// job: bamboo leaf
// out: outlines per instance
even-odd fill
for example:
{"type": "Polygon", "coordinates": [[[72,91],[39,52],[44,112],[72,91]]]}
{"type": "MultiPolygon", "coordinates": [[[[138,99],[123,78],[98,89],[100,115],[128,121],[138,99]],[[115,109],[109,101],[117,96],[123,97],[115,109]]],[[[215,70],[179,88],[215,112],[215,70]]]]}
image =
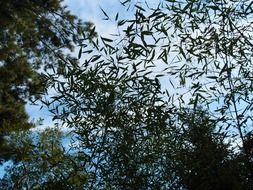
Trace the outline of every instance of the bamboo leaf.
{"type": "Polygon", "coordinates": [[[80,59],[82,54],[82,47],[81,47],[78,54],[78,59],[80,59]]]}

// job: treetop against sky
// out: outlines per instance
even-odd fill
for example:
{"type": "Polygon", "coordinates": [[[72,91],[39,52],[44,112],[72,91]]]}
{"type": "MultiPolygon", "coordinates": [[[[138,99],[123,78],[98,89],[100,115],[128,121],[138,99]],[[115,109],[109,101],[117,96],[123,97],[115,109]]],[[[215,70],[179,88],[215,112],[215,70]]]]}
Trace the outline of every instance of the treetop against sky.
{"type": "MultiPolygon", "coordinates": [[[[119,15],[119,20],[124,19],[131,18],[134,12],[133,6],[128,9],[128,7],[123,7],[119,0],[92,0],[94,1],[86,0],[64,0],[62,5],[66,5],[71,12],[71,13],[75,15],[79,18],[84,21],[88,21],[93,22],[99,35],[106,37],[111,37],[119,32],[117,26],[117,22],[112,20],[105,20],[106,16],[103,12],[104,10],[110,18],[114,19],[117,14],[119,15]]],[[[31,119],[35,119],[43,118],[43,123],[42,128],[52,125],[52,118],[49,113],[47,108],[43,107],[41,110],[40,107],[41,106],[31,105],[29,103],[26,105],[26,109],[31,119]]],[[[155,0],[147,0],[149,4],[154,6],[159,3],[155,0]]],[[[163,87],[169,86],[167,82],[166,83],[166,78],[163,79],[161,79],[161,83],[165,85],[163,87]]],[[[78,53],[79,49],[77,47],[73,53],[74,57],[78,57],[78,53]]],[[[156,68],[158,73],[163,68],[161,65],[161,69],[156,68]]]]}
{"type": "MultiPolygon", "coordinates": [[[[114,20],[118,14],[118,20],[134,18],[134,8],[135,3],[140,2],[143,4],[156,8],[160,1],[152,0],[148,0],[146,4],[142,1],[132,1],[131,7],[125,6],[127,7],[122,6],[119,0],[95,0],[91,1],[87,0],[66,0],[62,4],[66,5],[71,12],[73,14],[84,21],[89,21],[93,22],[99,35],[104,37],[115,38],[113,35],[118,35],[120,31],[118,30],[117,25],[117,21],[114,20]],[[108,20],[107,15],[109,18],[108,20]]],[[[179,91],[177,92],[172,86],[169,80],[173,82],[174,86],[179,86],[180,81],[173,81],[173,76],[172,78],[168,76],[161,77],[160,80],[163,89],[171,90],[175,91],[175,94],[185,94],[184,98],[187,102],[191,98],[191,94],[187,92],[187,88],[176,89],[179,91]]],[[[47,126],[51,124],[51,118],[47,116],[49,115],[46,107],[41,110],[40,111],[38,106],[26,105],[27,111],[31,118],[36,118],[40,117],[44,118],[44,125],[47,126]]],[[[154,75],[159,74],[167,66],[164,64],[160,64],[161,60],[160,60],[156,66],[157,67],[152,68],[154,75]]],[[[176,54],[171,53],[171,57],[169,58],[172,62],[176,58],[176,54]]],[[[73,54],[76,57],[78,57],[79,48],[76,48],[73,54]]],[[[192,81],[188,78],[189,79],[185,82],[190,85],[192,81]]],[[[213,104],[213,108],[217,105],[213,104]]],[[[179,63],[175,63],[178,65],[179,63]]]]}
{"type": "MultiPolygon", "coordinates": [[[[76,135],[71,140],[73,150],[72,154],[65,154],[60,138],[62,133],[55,128],[46,130],[38,141],[39,146],[24,146],[33,144],[34,138],[28,136],[23,139],[27,133],[14,134],[17,140],[12,140],[19,148],[30,147],[21,155],[24,168],[37,168],[37,177],[27,175],[21,164],[8,169],[9,174],[4,177],[8,185],[13,186],[9,179],[14,179],[11,175],[26,175],[26,179],[21,183],[27,184],[38,183],[36,179],[55,179],[62,174],[72,158],[80,164],[73,163],[73,172],[81,170],[80,176],[72,180],[72,172],[63,176],[55,185],[64,182],[92,189],[126,187],[140,189],[154,189],[162,187],[169,189],[179,189],[183,186],[187,189],[240,189],[240,187],[251,185],[253,177],[252,163],[252,125],[253,117],[251,113],[253,109],[252,56],[253,43],[251,42],[253,2],[247,1],[236,1],[226,4],[227,0],[215,1],[181,1],[167,0],[142,2],[133,0],[129,7],[122,6],[119,1],[68,1],[64,2],[74,14],[84,20],[94,22],[98,35],[95,39],[79,32],[76,48],[72,55],[67,56],[60,66],[43,75],[49,82],[49,94],[42,100],[59,124],[59,128],[67,127],[76,135]],[[59,164],[54,175],[49,170],[54,161],[59,164]],[[39,156],[43,168],[37,167],[39,156]],[[237,145],[239,151],[235,151],[232,142],[237,145]],[[31,148],[42,153],[30,152],[31,148]],[[40,169],[47,171],[41,174],[40,169]],[[237,168],[243,168],[240,173],[237,168]],[[69,180],[64,180],[67,175],[69,180]]],[[[45,115],[46,122],[53,127],[47,109],[36,112],[37,116],[45,115]]],[[[35,117],[34,113],[37,108],[27,105],[30,117],[35,117]]]]}

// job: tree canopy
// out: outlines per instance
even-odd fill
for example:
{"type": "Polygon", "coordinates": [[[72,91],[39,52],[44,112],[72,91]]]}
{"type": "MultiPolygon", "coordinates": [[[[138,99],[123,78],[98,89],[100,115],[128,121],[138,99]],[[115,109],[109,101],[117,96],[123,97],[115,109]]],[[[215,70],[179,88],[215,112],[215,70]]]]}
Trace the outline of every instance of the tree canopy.
{"type": "MultiPolygon", "coordinates": [[[[100,36],[94,39],[86,35],[82,35],[78,56],[80,60],[63,58],[64,66],[44,75],[45,79],[50,81],[49,85],[57,93],[52,97],[46,97],[43,101],[49,108],[60,125],[68,127],[75,133],[71,148],[75,152],[66,159],[61,156],[61,161],[73,166],[81,164],[80,171],[83,177],[73,182],[76,186],[70,186],[75,189],[182,189],[192,190],[205,189],[209,190],[220,189],[251,189],[253,185],[252,140],[252,69],[252,23],[253,5],[251,1],[201,0],[161,0],[157,4],[127,0],[120,3],[128,10],[134,10],[134,15],[129,19],[121,18],[119,12],[114,15],[102,11],[107,21],[114,22],[118,28],[118,33],[108,37],[100,36]],[[69,164],[68,159],[74,160],[73,165],[69,164]]],[[[15,171],[20,171],[19,165],[15,165],[5,177],[7,181],[16,175],[15,171]]],[[[58,186],[58,173],[47,172],[43,176],[52,176],[58,186]]],[[[31,168],[42,162],[32,160],[27,167],[31,168]]],[[[23,181],[34,183],[29,177],[23,181]]],[[[38,179],[44,178],[40,176],[34,180],[41,184],[38,179]]],[[[25,188],[26,182],[20,186],[25,188]]],[[[64,172],[65,178],[69,174],[64,172]]],[[[37,170],[40,174],[40,165],[37,170]]]]}

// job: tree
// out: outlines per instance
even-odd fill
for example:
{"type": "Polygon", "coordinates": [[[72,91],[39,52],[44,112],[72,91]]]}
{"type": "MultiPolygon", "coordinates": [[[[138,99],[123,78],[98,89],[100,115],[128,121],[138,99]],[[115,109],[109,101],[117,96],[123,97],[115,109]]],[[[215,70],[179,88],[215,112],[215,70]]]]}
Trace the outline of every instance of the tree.
{"type": "Polygon", "coordinates": [[[82,189],[83,184],[85,184],[88,176],[83,172],[82,168],[85,163],[81,162],[77,159],[77,153],[71,153],[64,148],[61,142],[66,136],[57,128],[49,128],[37,134],[29,132],[21,132],[18,134],[14,133],[11,137],[13,138],[8,142],[20,152],[21,152],[18,164],[14,164],[6,170],[5,176],[0,181],[0,185],[1,189],[24,189],[22,188],[32,189],[82,189]]]}
{"type": "Polygon", "coordinates": [[[127,40],[129,45],[126,49],[126,54],[132,56],[136,59],[145,59],[146,54],[139,54],[133,52],[147,52],[153,62],[157,63],[162,62],[168,65],[166,69],[175,92],[174,94],[170,94],[171,100],[179,100],[174,104],[182,106],[188,105],[195,108],[199,105],[209,110],[217,121],[221,131],[226,132],[230,135],[229,140],[233,141],[238,144],[240,148],[244,153],[246,164],[250,170],[248,178],[253,182],[253,178],[252,155],[247,147],[247,134],[252,132],[251,122],[252,120],[252,61],[252,42],[251,38],[252,32],[252,1],[228,1],[224,0],[214,1],[161,1],[157,6],[141,3],[137,5],[133,4],[131,0],[123,1],[124,6],[135,6],[136,10],[136,18],[124,23],[130,24],[126,31],[127,40]]]}
{"type": "Polygon", "coordinates": [[[251,1],[228,1],[223,0],[197,1],[161,1],[156,5],[146,3],[131,4],[131,0],[127,0],[121,3],[126,6],[132,6],[135,11],[134,19],[120,20],[119,14],[115,14],[115,19],[109,19],[110,15],[104,12],[108,20],[114,20],[119,28],[118,37],[106,38],[101,36],[95,40],[88,38],[82,39],[85,45],[81,46],[79,56],[85,58],[81,63],[71,60],[67,60],[60,73],[56,72],[46,76],[52,86],[58,94],[50,99],[51,111],[59,122],[73,129],[77,136],[77,149],[80,154],[79,161],[86,161],[83,171],[89,176],[83,187],[89,189],[225,189],[252,189],[252,157],[250,145],[251,140],[245,135],[253,130],[250,126],[252,103],[251,41],[252,21],[251,16],[253,12],[251,1]],[[169,82],[165,90],[161,89],[160,79],[165,79],[169,82]],[[208,112],[199,110],[199,106],[208,112]]]}
{"type": "Polygon", "coordinates": [[[225,142],[225,135],[215,132],[216,128],[216,122],[210,119],[210,118],[206,112],[202,110],[197,110],[193,111],[189,110],[184,110],[179,115],[182,128],[181,135],[178,141],[179,146],[178,153],[176,156],[177,163],[176,170],[182,184],[186,189],[193,190],[204,189],[209,190],[215,189],[219,190],[226,189],[247,189],[247,181],[242,172],[238,172],[239,168],[245,168],[240,166],[240,162],[236,162],[236,156],[229,148],[230,144],[225,142]]]}
{"type": "Polygon", "coordinates": [[[62,0],[49,0],[45,1],[23,0],[16,1],[10,0],[0,1],[0,80],[0,132],[1,150],[8,149],[5,153],[1,152],[2,155],[11,151],[8,147],[3,147],[4,141],[3,137],[13,131],[25,130],[34,126],[34,124],[30,123],[27,115],[25,111],[25,104],[29,99],[33,102],[44,93],[48,82],[43,79],[41,66],[45,73],[49,69],[59,69],[64,66],[66,58],[72,58],[63,52],[72,51],[74,47],[80,43],[80,35],[87,35],[91,38],[97,34],[92,29],[93,25],[89,22],[83,23],[73,15],[61,4],[62,0]]]}
{"type": "Polygon", "coordinates": [[[101,61],[97,67],[68,66],[66,72],[70,78],[64,82],[61,78],[58,91],[59,95],[56,109],[50,110],[69,127],[73,127],[78,137],[78,144],[77,151],[86,158],[88,157],[84,170],[89,176],[84,187],[95,189],[103,188],[116,189],[153,189],[157,188],[178,189],[185,187],[187,189],[225,189],[245,189],[245,175],[241,175],[236,169],[240,167],[239,162],[235,162],[233,154],[229,149],[230,143],[224,144],[225,136],[219,133],[215,134],[216,124],[204,111],[188,110],[178,110],[170,106],[163,100],[159,80],[143,77],[137,69],[134,77],[127,70],[123,71],[118,67],[112,67],[107,71],[108,64],[101,61]]]}
{"type": "MultiPolygon", "coordinates": [[[[69,63],[63,73],[67,80],[54,80],[57,84],[55,89],[60,94],[52,100],[58,104],[52,111],[56,117],[76,131],[82,144],[83,154],[90,156],[90,167],[94,177],[88,184],[94,184],[94,187],[103,187],[131,189],[135,187],[139,189],[151,187],[177,189],[185,187],[190,189],[214,187],[218,189],[244,187],[239,181],[246,177],[249,181],[246,186],[250,188],[252,177],[252,171],[235,175],[235,179],[228,180],[230,173],[242,163],[252,168],[251,158],[247,147],[246,133],[252,130],[248,125],[251,118],[250,111],[252,106],[251,69],[251,42],[250,37],[252,28],[251,21],[252,10],[250,1],[244,1],[228,3],[224,0],[218,1],[161,1],[157,5],[145,4],[132,4],[129,0],[121,3],[126,6],[132,6],[135,11],[135,18],[127,20],[120,20],[117,13],[115,20],[119,28],[119,39],[101,37],[97,40],[92,42],[92,46],[83,46],[80,51],[85,57],[84,64],[77,64],[69,63]],[[231,156],[227,145],[223,143],[222,133],[231,142],[242,142],[239,151],[245,152],[241,155],[245,158],[243,162],[235,161],[236,153],[232,151],[231,156]],[[168,89],[162,92],[158,79],[166,75],[169,82],[168,89]],[[210,119],[201,113],[196,112],[199,105],[210,112],[210,119]],[[164,64],[163,73],[155,74],[156,66],[164,64]],[[201,184],[197,184],[199,178],[206,172],[210,173],[201,184]],[[185,113],[183,107],[193,110],[192,114],[181,117],[185,113]],[[185,121],[188,128],[180,135],[185,121]],[[222,177],[216,180],[215,171],[222,177]],[[182,138],[181,145],[174,139],[182,138]],[[187,158],[175,159],[174,155],[187,158]],[[216,158],[205,159],[213,154],[216,158]],[[173,116],[180,115],[174,121],[173,116]],[[149,155],[146,163],[145,155],[149,155]],[[183,126],[177,125],[183,121],[183,126]],[[219,135],[214,135],[215,129],[219,135]],[[153,151],[154,147],[160,152],[153,151]],[[213,124],[212,120],[218,121],[213,124]]],[[[105,14],[109,21],[110,16],[105,14]]]]}
{"type": "Polygon", "coordinates": [[[88,174],[89,177],[85,188],[97,189],[102,188],[116,189],[147,188],[151,188],[159,185],[159,178],[164,175],[162,169],[159,175],[155,179],[154,175],[159,164],[158,160],[163,159],[160,146],[161,140],[167,138],[167,136],[163,137],[161,132],[166,130],[166,123],[169,116],[169,113],[160,97],[160,83],[156,80],[143,79],[136,70],[136,76],[128,75],[128,69],[119,67],[115,65],[109,65],[104,61],[100,55],[95,55],[89,60],[97,59],[100,63],[94,66],[84,65],[74,65],[70,62],[67,66],[64,75],[69,77],[64,80],[54,81],[59,83],[57,90],[59,97],[56,102],[56,109],[50,110],[57,116],[54,118],[61,118],[68,127],[72,126],[78,136],[78,140],[81,144],[76,148],[80,153],[88,158],[84,169],[88,174]]]}

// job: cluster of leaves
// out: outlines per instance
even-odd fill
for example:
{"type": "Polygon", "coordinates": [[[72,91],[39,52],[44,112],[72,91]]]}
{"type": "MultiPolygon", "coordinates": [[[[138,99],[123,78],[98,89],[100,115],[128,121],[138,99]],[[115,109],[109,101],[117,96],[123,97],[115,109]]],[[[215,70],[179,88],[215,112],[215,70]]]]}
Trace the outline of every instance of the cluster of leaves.
{"type": "MultiPolygon", "coordinates": [[[[1,93],[1,130],[4,130],[4,123],[11,123],[12,119],[8,119],[5,115],[17,116],[12,120],[15,125],[17,119],[21,119],[23,114],[22,108],[18,109],[25,101],[41,94],[45,85],[39,73],[38,69],[42,66],[46,68],[56,68],[64,65],[64,57],[63,50],[73,50],[75,44],[79,44],[79,35],[91,31],[92,23],[83,23],[74,16],[61,5],[61,1],[57,0],[39,1],[11,1],[5,1],[0,3],[0,16],[1,20],[0,25],[0,43],[1,47],[0,56],[1,68],[0,66],[1,81],[0,85],[1,93]],[[12,105],[12,110],[10,110],[12,105]]],[[[95,35],[94,31],[90,36],[90,37],[95,35]]],[[[24,116],[22,117],[26,120],[24,116]]]]}

